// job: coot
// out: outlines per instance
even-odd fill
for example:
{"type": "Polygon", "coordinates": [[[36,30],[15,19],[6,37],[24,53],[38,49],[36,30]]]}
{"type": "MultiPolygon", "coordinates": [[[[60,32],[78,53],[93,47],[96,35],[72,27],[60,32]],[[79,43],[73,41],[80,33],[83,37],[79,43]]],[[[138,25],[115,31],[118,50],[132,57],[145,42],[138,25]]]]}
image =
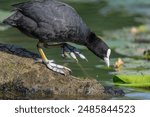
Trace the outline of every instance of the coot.
{"type": "Polygon", "coordinates": [[[15,27],[25,34],[29,36],[39,40],[37,47],[42,59],[42,60],[48,68],[54,71],[62,74],[66,74],[65,70],[70,71],[72,71],[70,69],[64,66],[59,65],[55,64],[53,60],[48,60],[42,49],[42,47],[56,46],[61,46],[62,50],[62,55],[63,57],[67,56],[71,56],[72,57],[78,61],[76,56],[78,56],[82,58],[83,59],[87,60],[85,56],[76,48],[68,44],[67,43],[67,42],[71,42],[85,46],[97,56],[106,62],[107,66],[109,66],[109,58],[111,51],[104,41],[103,41],[93,32],[90,29],[83,21],[74,8],[73,8],[67,4],[59,1],[53,0],[32,0],[30,1],[21,3],[13,5],[15,12],[15,13],[3,21],[4,23],[12,26],[15,27]]]}

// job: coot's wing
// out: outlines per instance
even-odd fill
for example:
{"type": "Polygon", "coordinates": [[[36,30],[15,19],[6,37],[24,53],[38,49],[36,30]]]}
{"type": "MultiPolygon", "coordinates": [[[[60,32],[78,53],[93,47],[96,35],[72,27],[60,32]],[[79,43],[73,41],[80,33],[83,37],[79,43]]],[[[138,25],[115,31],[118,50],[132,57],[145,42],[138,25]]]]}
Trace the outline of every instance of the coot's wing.
{"type": "Polygon", "coordinates": [[[40,37],[46,39],[52,38],[54,39],[58,38],[65,39],[61,41],[78,41],[78,39],[81,39],[86,37],[89,32],[89,30],[86,25],[82,20],[80,17],[73,8],[68,5],[64,3],[52,0],[36,0],[32,1],[19,4],[13,5],[16,9],[20,11],[23,15],[32,19],[36,22],[37,22],[39,28],[35,31],[37,31],[36,34],[39,34],[44,36],[46,37],[40,37]],[[66,39],[73,39],[71,40],[64,40],[66,39]]]}

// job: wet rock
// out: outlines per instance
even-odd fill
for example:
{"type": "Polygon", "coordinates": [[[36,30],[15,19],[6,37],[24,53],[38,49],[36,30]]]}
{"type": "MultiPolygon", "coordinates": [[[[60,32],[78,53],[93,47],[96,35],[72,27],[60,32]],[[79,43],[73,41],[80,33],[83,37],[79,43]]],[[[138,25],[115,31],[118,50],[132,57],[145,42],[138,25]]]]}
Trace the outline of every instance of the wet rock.
{"type": "Polygon", "coordinates": [[[105,93],[110,94],[114,96],[124,96],[125,94],[125,93],[122,89],[118,89],[108,86],[103,88],[105,88],[105,93]]]}
{"type": "Polygon", "coordinates": [[[36,58],[40,58],[41,57],[37,54],[29,51],[25,49],[15,45],[4,44],[0,43],[0,51],[6,52],[11,54],[23,57],[31,58],[36,59],[36,58]]]}
{"type": "Polygon", "coordinates": [[[39,55],[26,50],[22,48],[11,45],[4,44],[0,44],[0,94],[0,98],[3,99],[107,99],[111,97],[108,93],[109,92],[105,93],[105,89],[104,88],[99,82],[94,79],[88,79],[90,78],[82,79],[78,78],[70,75],[66,76],[56,73],[46,68],[44,64],[38,63],[34,64],[34,59],[39,57],[39,55]]]}

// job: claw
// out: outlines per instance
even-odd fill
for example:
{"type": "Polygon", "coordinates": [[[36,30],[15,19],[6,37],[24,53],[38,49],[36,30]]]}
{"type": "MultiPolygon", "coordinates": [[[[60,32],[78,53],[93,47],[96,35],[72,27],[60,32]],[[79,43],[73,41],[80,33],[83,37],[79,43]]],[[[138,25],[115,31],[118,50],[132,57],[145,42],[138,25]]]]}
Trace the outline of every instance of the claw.
{"type": "Polygon", "coordinates": [[[44,62],[47,67],[51,70],[61,74],[66,75],[68,70],[69,74],[71,71],[72,70],[64,66],[55,64],[56,63],[52,63],[54,62],[49,60],[45,62],[44,62]]]}
{"type": "Polygon", "coordinates": [[[71,58],[71,55],[70,57],[69,52],[64,52],[65,57],[70,58],[71,58]]]}
{"type": "Polygon", "coordinates": [[[74,59],[75,59],[78,64],[78,60],[76,56],[72,51],[70,54],[70,56],[74,59]]]}
{"type": "Polygon", "coordinates": [[[88,59],[82,54],[79,54],[80,58],[87,61],[88,63],[88,59]]]}
{"type": "Polygon", "coordinates": [[[75,53],[82,59],[87,61],[88,62],[87,58],[82,54],[78,52],[75,53]]]}

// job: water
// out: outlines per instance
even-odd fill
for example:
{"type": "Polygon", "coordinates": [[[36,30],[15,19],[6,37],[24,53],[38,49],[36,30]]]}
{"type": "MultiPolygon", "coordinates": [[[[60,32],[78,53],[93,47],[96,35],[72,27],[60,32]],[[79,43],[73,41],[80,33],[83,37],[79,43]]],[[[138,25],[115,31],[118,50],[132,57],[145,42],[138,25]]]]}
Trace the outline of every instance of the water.
{"type": "MultiPolygon", "coordinates": [[[[135,16],[131,16],[124,14],[112,11],[109,15],[105,16],[100,14],[99,10],[108,5],[105,1],[97,2],[99,0],[96,0],[96,2],[89,3],[85,2],[67,2],[75,8],[90,28],[99,35],[102,35],[102,31],[120,29],[120,28],[139,25],[140,23],[134,21],[135,16]]],[[[49,59],[54,59],[56,63],[60,64],[64,64],[68,67],[72,69],[73,73],[74,76],[81,77],[81,78],[88,77],[96,78],[98,80],[103,84],[106,86],[111,86],[113,85],[112,76],[108,73],[112,71],[114,71],[110,68],[104,67],[95,67],[97,66],[104,65],[104,63],[92,53],[88,50],[87,49],[83,49],[81,50],[87,58],[89,62],[84,61],[80,59],[78,64],[74,61],[66,60],[62,59],[60,55],[60,48],[56,47],[57,48],[45,49],[44,49],[49,59]]],[[[12,28],[9,29],[5,31],[0,31],[0,43],[2,43],[13,44],[18,45],[27,49],[34,52],[37,52],[36,48],[37,40],[33,39],[30,38],[21,33],[16,29],[12,28]]],[[[114,97],[111,99],[150,99],[150,92],[147,91],[149,90],[143,89],[134,88],[126,87],[121,87],[121,86],[117,88],[121,88],[126,92],[125,96],[121,97],[114,97]]],[[[15,0],[1,0],[0,3],[0,9],[6,10],[10,10],[10,5],[14,3],[16,3],[15,0]]],[[[113,51],[111,57],[112,59],[117,58],[122,56],[118,54],[113,51]]],[[[24,0],[16,0],[18,2],[24,0]]],[[[110,44],[112,43],[107,42],[110,44]]]]}

